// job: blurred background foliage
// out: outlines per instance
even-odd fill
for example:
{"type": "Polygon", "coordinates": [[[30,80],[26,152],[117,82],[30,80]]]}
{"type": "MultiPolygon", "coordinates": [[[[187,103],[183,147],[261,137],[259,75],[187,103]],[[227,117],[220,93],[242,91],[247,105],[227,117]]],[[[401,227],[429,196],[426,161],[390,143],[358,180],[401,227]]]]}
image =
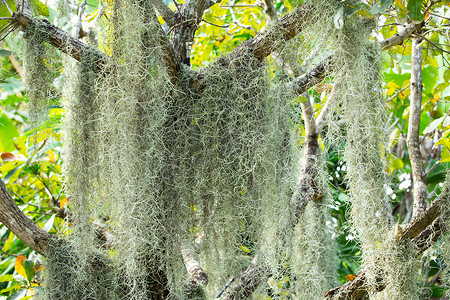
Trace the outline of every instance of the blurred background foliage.
{"type": "MultiPolygon", "coordinates": [[[[32,129],[27,125],[26,94],[22,80],[21,41],[18,33],[1,42],[0,58],[1,62],[0,97],[0,151],[1,155],[0,174],[16,203],[25,214],[46,231],[55,233],[64,227],[69,227],[64,207],[70,200],[65,197],[61,172],[61,142],[60,122],[63,114],[58,93],[54,96],[48,121],[38,128],[32,129]]],[[[359,14],[363,17],[379,15],[379,31],[372,34],[373,39],[382,40],[390,37],[402,30],[399,25],[408,22],[427,22],[420,33],[423,37],[423,94],[421,124],[421,149],[427,174],[426,178],[430,199],[439,191],[439,185],[444,179],[450,160],[450,86],[449,51],[450,8],[447,1],[394,0],[380,0],[371,2],[349,1],[347,11],[336,13],[359,14]]],[[[411,166],[406,145],[409,112],[411,41],[407,40],[402,45],[396,46],[384,52],[382,85],[391,123],[389,167],[387,171],[391,178],[391,186],[386,188],[392,202],[393,214],[400,224],[409,222],[412,212],[411,166]]],[[[220,55],[229,52],[242,42],[253,37],[264,29],[269,21],[261,2],[252,0],[223,0],[220,4],[212,6],[204,15],[204,19],[196,33],[191,55],[191,63],[194,68],[204,67],[220,55]]],[[[341,283],[351,279],[351,275],[358,272],[360,264],[360,253],[357,242],[348,230],[347,215],[349,207],[345,177],[346,167],[340,157],[341,149],[329,149],[326,157],[330,187],[333,195],[332,212],[332,221],[328,224],[338,245],[339,257],[338,275],[341,283]]],[[[29,299],[34,289],[39,288],[39,277],[43,275],[37,255],[18,239],[4,226],[0,224],[0,299],[29,299]]],[[[438,298],[442,297],[440,253],[436,251],[428,251],[423,258],[422,274],[424,291],[423,299],[438,298]]],[[[70,20],[56,19],[57,9],[53,5],[34,0],[34,14],[45,17],[63,28],[70,25],[70,20]]],[[[314,103],[315,115],[319,114],[330,93],[331,86],[322,84],[309,91],[314,103]]],[[[98,14],[99,0],[88,0],[87,13],[83,23],[87,27],[98,14]]],[[[301,0],[274,1],[279,16],[301,4],[301,0]]],[[[57,75],[53,85],[59,89],[63,74],[57,75]]],[[[172,10],[176,10],[176,3],[166,1],[172,10]]],[[[0,9],[1,16],[7,15],[4,4],[0,9]]],[[[69,8],[76,13],[77,4],[69,8]]]]}

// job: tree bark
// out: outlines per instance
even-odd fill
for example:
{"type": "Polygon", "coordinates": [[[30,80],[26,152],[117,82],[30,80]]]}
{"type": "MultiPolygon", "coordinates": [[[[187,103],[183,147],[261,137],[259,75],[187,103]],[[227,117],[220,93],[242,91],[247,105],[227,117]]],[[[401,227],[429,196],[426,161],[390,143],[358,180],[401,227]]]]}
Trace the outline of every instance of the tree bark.
{"type": "Polygon", "coordinates": [[[46,252],[49,250],[50,244],[55,237],[42,229],[29,219],[25,215],[18,207],[10,195],[3,181],[0,179],[0,222],[4,224],[9,229],[22,241],[38,253],[45,256],[46,252]]]}
{"type": "Polygon", "coordinates": [[[407,143],[411,164],[413,183],[413,195],[414,199],[412,220],[416,219],[421,214],[425,211],[427,202],[427,188],[425,180],[425,174],[420,147],[420,139],[419,135],[420,131],[421,105],[422,101],[422,48],[420,45],[422,39],[415,36],[412,40],[411,80],[410,110],[407,143]]]}

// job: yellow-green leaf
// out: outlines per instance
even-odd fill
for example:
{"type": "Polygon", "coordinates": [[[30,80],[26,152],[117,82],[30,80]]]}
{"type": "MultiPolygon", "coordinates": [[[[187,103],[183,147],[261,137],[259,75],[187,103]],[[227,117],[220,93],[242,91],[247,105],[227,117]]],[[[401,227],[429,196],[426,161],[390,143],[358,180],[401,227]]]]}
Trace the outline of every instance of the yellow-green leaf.
{"type": "Polygon", "coordinates": [[[31,0],[31,4],[33,11],[33,13],[39,15],[47,17],[49,16],[49,8],[43,3],[38,0],[31,0]]]}
{"type": "Polygon", "coordinates": [[[439,162],[450,162],[450,154],[447,147],[443,147],[441,154],[441,161],[439,162]]]}
{"type": "Polygon", "coordinates": [[[399,170],[397,169],[401,169],[405,166],[404,165],[403,161],[399,158],[395,158],[393,161],[393,162],[392,166],[396,169],[399,170]]]}
{"type": "Polygon", "coordinates": [[[13,275],[3,275],[1,276],[0,277],[0,282],[5,282],[14,281],[14,279],[13,275]]]}
{"type": "Polygon", "coordinates": [[[11,248],[13,242],[14,236],[13,232],[10,232],[9,236],[7,240],[4,245],[3,250],[5,252],[9,251],[11,248]]]}
{"type": "Polygon", "coordinates": [[[250,253],[251,251],[248,247],[241,245],[239,246],[242,251],[246,253],[250,253]]]}

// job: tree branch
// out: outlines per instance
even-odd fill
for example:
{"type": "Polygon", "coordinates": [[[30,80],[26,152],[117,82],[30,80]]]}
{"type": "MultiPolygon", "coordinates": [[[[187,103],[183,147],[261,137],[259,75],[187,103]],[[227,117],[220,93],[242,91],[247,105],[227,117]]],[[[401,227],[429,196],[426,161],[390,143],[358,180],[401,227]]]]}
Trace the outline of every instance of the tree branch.
{"type": "Polygon", "coordinates": [[[225,300],[247,299],[256,289],[259,285],[263,277],[267,272],[263,266],[262,268],[261,256],[257,253],[250,264],[244,272],[240,276],[239,280],[234,280],[231,284],[223,293],[218,299],[225,300]]]}
{"type": "MultiPolygon", "coordinates": [[[[40,31],[44,40],[56,48],[69,55],[77,61],[81,61],[84,53],[92,52],[96,54],[97,67],[100,69],[106,64],[108,57],[96,49],[94,49],[77,39],[72,37],[67,33],[44,19],[40,20],[22,13],[13,13],[14,20],[13,23],[26,28],[32,28],[40,31]]],[[[161,48],[165,55],[163,57],[166,67],[172,82],[175,82],[180,71],[181,67],[175,58],[173,50],[169,44],[165,35],[161,29],[155,34],[158,34],[161,48]]]]}
{"type": "Polygon", "coordinates": [[[174,12],[165,4],[163,0],[152,0],[152,2],[154,6],[163,19],[167,24],[169,26],[173,26],[176,22],[176,17],[174,12]]]}
{"type": "Polygon", "coordinates": [[[403,233],[401,239],[402,240],[415,238],[418,235],[429,225],[441,214],[441,208],[447,204],[450,200],[450,189],[448,185],[446,185],[439,195],[423,213],[417,218],[408,224],[403,233]]]}
{"type": "Polygon", "coordinates": [[[405,39],[409,38],[413,33],[421,29],[425,24],[426,23],[422,22],[418,24],[411,23],[406,25],[404,31],[395,34],[391,37],[380,42],[381,46],[382,49],[385,50],[393,46],[397,45],[401,45],[405,39]]]}
{"type": "Polygon", "coordinates": [[[2,180],[0,180],[0,222],[4,224],[9,229],[23,242],[38,253],[44,255],[48,251],[50,242],[55,239],[52,235],[42,229],[29,219],[24,214],[18,207],[8,192],[6,187],[2,180]]]}
{"type": "Polygon", "coordinates": [[[265,12],[272,22],[273,21],[277,21],[278,19],[277,13],[273,4],[272,0],[265,0],[263,1],[264,5],[264,8],[265,12]]]}
{"type": "MultiPolygon", "coordinates": [[[[309,72],[302,75],[296,78],[287,85],[293,90],[295,95],[300,95],[307,90],[317,84],[321,82],[329,73],[331,69],[332,63],[332,57],[330,56],[324,60],[315,67],[309,72]]],[[[393,46],[402,44],[404,40],[410,38],[412,34],[421,29],[425,25],[423,21],[422,23],[418,24],[407,24],[405,30],[400,34],[396,34],[393,36],[380,42],[382,49],[385,50],[393,46]]]]}
{"type": "Polygon", "coordinates": [[[314,114],[312,106],[308,98],[308,94],[306,101],[301,104],[305,125],[305,143],[303,151],[303,160],[298,181],[297,188],[292,197],[291,202],[292,210],[295,216],[293,226],[295,226],[303,213],[307,205],[311,201],[320,201],[323,197],[318,188],[316,180],[318,173],[318,157],[319,153],[318,136],[316,129],[314,114]]]}
{"type": "MultiPolygon", "coordinates": [[[[90,47],[79,40],[72,37],[67,33],[44,19],[37,19],[22,13],[14,13],[13,15],[15,23],[25,28],[32,28],[40,31],[46,41],[47,42],[59,50],[69,55],[77,61],[81,61],[83,54],[90,51],[93,52],[95,51],[90,47]]],[[[97,51],[98,55],[97,65],[100,69],[106,62],[107,57],[97,51]]]]}
{"type": "Polygon", "coordinates": [[[413,183],[414,188],[413,193],[414,200],[413,209],[413,220],[426,210],[427,191],[424,168],[420,148],[419,131],[420,133],[420,123],[422,96],[422,47],[419,46],[422,40],[421,38],[415,36],[412,40],[411,83],[410,110],[407,143],[411,163],[413,183]]]}
{"type": "Polygon", "coordinates": [[[310,88],[319,83],[328,75],[331,69],[332,63],[332,57],[330,56],[316,66],[310,71],[296,78],[292,81],[288,83],[288,89],[291,89],[295,95],[300,95],[306,91],[310,88]]]}
{"type": "Polygon", "coordinates": [[[189,275],[188,284],[189,289],[195,289],[201,286],[206,286],[208,282],[208,278],[207,275],[202,268],[199,262],[199,259],[192,244],[187,240],[182,243],[181,248],[181,252],[183,259],[185,265],[189,275]]]}
{"type": "Polygon", "coordinates": [[[244,53],[252,53],[256,59],[261,62],[274,51],[301,32],[305,26],[311,20],[314,13],[313,8],[308,5],[301,5],[290,13],[281,18],[278,22],[274,22],[273,25],[263,32],[257,35],[253,38],[244,42],[227,55],[219,59],[221,64],[227,64],[231,61],[239,57],[244,53]]]}

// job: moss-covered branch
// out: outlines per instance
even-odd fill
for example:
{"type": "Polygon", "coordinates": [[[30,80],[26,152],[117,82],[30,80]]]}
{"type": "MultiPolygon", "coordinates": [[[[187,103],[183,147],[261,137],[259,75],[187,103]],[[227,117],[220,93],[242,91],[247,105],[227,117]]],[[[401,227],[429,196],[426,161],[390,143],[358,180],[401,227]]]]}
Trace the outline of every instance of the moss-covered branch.
{"type": "MultiPolygon", "coordinates": [[[[106,62],[108,57],[98,51],[93,49],[76,38],[71,37],[71,35],[44,19],[37,19],[26,14],[18,13],[17,12],[13,14],[13,22],[23,27],[27,28],[32,27],[38,29],[42,35],[44,40],[56,48],[69,55],[77,61],[81,61],[83,54],[88,52],[97,53],[96,64],[100,70],[106,62]]],[[[165,53],[164,58],[165,65],[173,82],[177,77],[181,68],[175,57],[174,52],[161,28],[157,32],[162,51],[165,53]]]]}
{"type": "MultiPolygon", "coordinates": [[[[45,41],[51,45],[74,58],[75,60],[80,61],[84,52],[88,52],[93,50],[89,46],[77,39],[73,38],[66,32],[55,26],[45,19],[39,19],[20,13],[13,13],[14,22],[25,28],[34,28],[40,31],[45,41]]],[[[97,65],[100,67],[106,62],[106,56],[98,53],[97,65]]]]}
{"type": "Polygon", "coordinates": [[[201,266],[199,260],[198,256],[193,246],[190,241],[187,240],[182,243],[181,250],[182,258],[185,265],[189,275],[188,284],[188,288],[192,290],[196,289],[200,286],[204,286],[208,284],[208,279],[207,275],[201,266]]]}

